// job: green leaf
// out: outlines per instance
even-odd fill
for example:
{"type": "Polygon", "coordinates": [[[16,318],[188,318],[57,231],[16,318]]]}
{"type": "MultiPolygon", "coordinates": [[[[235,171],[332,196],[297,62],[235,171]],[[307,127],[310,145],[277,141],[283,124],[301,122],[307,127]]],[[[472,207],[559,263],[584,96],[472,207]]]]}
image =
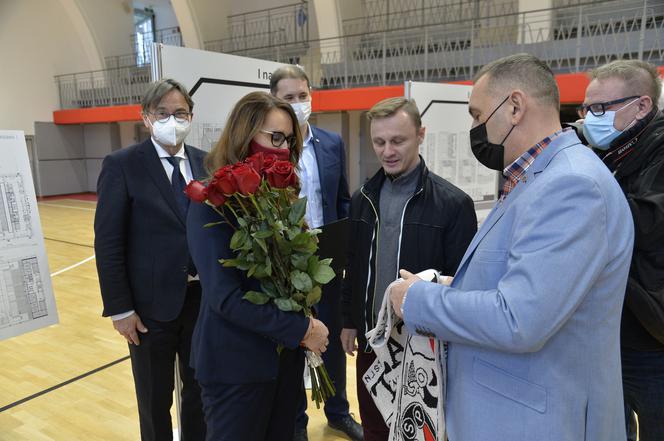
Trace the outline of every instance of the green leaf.
{"type": "Polygon", "coordinates": [[[331,258],[327,258],[319,261],[319,264],[324,265],[331,265],[333,259],[331,258]]]}
{"type": "Polygon", "coordinates": [[[274,233],[270,230],[269,229],[265,230],[260,230],[252,234],[253,237],[257,239],[265,239],[272,236],[273,234],[274,233]]]}
{"type": "Polygon", "coordinates": [[[237,229],[234,233],[231,239],[230,244],[231,249],[236,250],[242,248],[246,243],[248,239],[248,235],[246,230],[242,229],[237,229]]]}
{"type": "Polygon", "coordinates": [[[281,310],[287,312],[293,311],[293,304],[290,299],[282,298],[278,298],[274,300],[275,305],[281,310]]]}
{"type": "Polygon", "coordinates": [[[300,292],[296,292],[296,293],[292,295],[292,299],[296,301],[297,302],[301,302],[305,301],[306,298],[304,294],[300,292]]]}
{"type": "Polygon", "coordinates": [[[307,264],[309,256],[308,254],[295,253],[291,255],[291,262],[296,269],[303,271],[307,271],[307,264]]]}
{"type": "Polygon", "coordinates": [[[275,284],[269,279],[265,279],[261,281],[261,288],[263,292],[267,295],[272,298],[277,298],[278,296],[278,292],[275,284]]]}
{"type": "Polygon", "coordinates": [[[265,240],[261,238],[255,238],[254,243],[255,241],[255,244],[259,245],[262,250],[266,253],[268,252],[267,246],[265,240]]]}
{"type": "Polygon", "coordinates": [[[290,278],[291,282],[296,290],[304,292],[308,292],[312,289],[313,285],[312,281],[310,277],[307,273],[297,270],[291,271],[290,278]]]}
{"type": "Polygon", "coordinates": [[[320,286],[316,286],[307,294],[306,299],[306,305],[310,307],[316,304],[320,301],[322,292],[320,286]]]}
{"type": "Polygon", "coordinates": [[[252,277],[253,275],[256,271],[258,267],[258,264],[252,264],[247,273],[247,277],[252,277]]]}
{"type": "Polygon", "coordinates": [[[324,285],[331,281],[335,276],[335,274],[331,267],[327,265],[321,265],[319,264],[315,272],[311,275],[314,280],[319,283],[324,285]]]}
{"type": "Polygon", "coordinates": [[[225,221],[220,221],[218,222],[213,222],[205,224],[203,227],[206,228],[212,227],[217,225],[225,223],[225,221]]]}
{"type": "Polygon", "coordinates": [[[255,291],[248,291],[243,297],[243,299],[247,300],[252,303],[258,305],[262,305],[267,303],[270,299],[270,297],[264,293],[255,291]]]}
{"type": "Polygon", "coordinates": [[[245,218],[240,217],[238,218],[237,219],[238,225],[243,228],[246,228],[248,224],[247,223],[244,219],[245,218]]]}
{"type": "Polygon", "coordinates": [[[307,201],[305,197],[299,199],[291,205],[290,211],[288,215],[288,219],[289,223],[294,224],[299,224],[304,216],[306,208],[307,201]]]}

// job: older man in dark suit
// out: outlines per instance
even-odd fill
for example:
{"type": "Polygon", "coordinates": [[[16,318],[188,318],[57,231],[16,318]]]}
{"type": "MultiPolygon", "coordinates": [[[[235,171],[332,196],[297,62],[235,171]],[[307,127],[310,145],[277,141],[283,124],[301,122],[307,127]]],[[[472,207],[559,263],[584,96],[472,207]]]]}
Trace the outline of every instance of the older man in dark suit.
{"type": "MultiPolygon", "coordinates": [[[[304,141],[299,167],[301,190],[300,196],[307,196],[307,206],[305,218],[310,227],[315,228],[348,216],[350,198],[346,174],[345,149],[341,137],[337,134],[311,125],[307,122],[311,112],[310,82],[305,72],[299,66],[289,65],[277,69],[271,76],[270,86],[272,94],[289,102],[297,115],[304,141]]],[[[327,401],[324,409],[330,427],[345,433],[351,440],[363,440],[362,427],[349,415],[349,405],[346,396],[346,362],[340,339],[341,323],[341,302],[340,298],[341,278],[340,276],[324,287],[322,299],[318,307],[319,318],[328,327],[330,344],[323,358],[331,378],[336,386],[336,395],[327,401]]],[[[301,408],[296,423],[295,441],[307,441],[307,432],[306,397],[303,396],[301,408]]]]}
{"type": "Polygon", "coordinates": [[[173,435],[170,414],[174,385],[174,366],[176,353],[179,358],[180,377],[183,383],[182,393],[181,430],[183,441],[204,441],[206,432],[201,403],[200,391],[189,363],[191,337],[198,313],[201,291],[187,246],[185,221],[189,203],[182,190],[189,180],[204,178],[203,159],[206,153],[183,142],[190,129],[193,103],[186,89],[173,79],[163,79],[151,85],[143,100],[142,107],[144,123],[151,133],[151,140],[109,154],[104,160],[97,186],[98,201],[94,224],[97,267],[104,307],[103,315],[112,318],[114,328],[128,341],[139,411],[141,437],[143,441],[172,440],[173,435]]]}

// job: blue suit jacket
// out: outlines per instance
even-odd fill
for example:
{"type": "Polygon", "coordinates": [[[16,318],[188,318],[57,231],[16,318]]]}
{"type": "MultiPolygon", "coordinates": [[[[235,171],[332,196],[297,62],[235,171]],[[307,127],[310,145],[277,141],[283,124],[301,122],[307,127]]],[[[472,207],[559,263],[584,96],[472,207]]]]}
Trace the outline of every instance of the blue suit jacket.
{"type": "Polygon", "coordinates": [[[419,281],[410,288],[404,307],[405,321],[410,332],[430,334],[449,342],[446,415],[449,438],[454,441],[557,441],[561,440],[624,441],[625,435],[619,340],[621,311],[633,244],[633,225],[628,205],[612,175],[590,149],[582,146],[574,132],[566,132],[554,140],[534,161],[523,179],[503,201],[497,203],[466,251],[451,288],[419,281]]]}
{"type": "Polygon", "coordinates": [[[318,167],[323,207],[323,219],[326,224],[349,216],[350,198],[347,179],[344,143],[338,134],[310,125],[313,137],[313,143],[318,167]]]}
{"type": "MultiPolygon", "coordinates": [[[[97,185],[98,202],[94,220],[96,262],[104,308],[103,315],[108,316],[134,310],[140,315],[159,321],[174,320],[181,311],[185,297],[189,259],[185,228],[185,219],[177,205],[172,188],[152,141],[148,139],[142,143],[113,152],[104,159],[97,185]]],[[[203,160],[206,152],[185,144],[185,150],[195,179],[204,178],[203,160]]]]}
{"type": "Polygon", "coordinates": [[[250,290],[260,291],[260,287],[254,279],[248,279],[245,272],[222,266],[218,260],[236,257],[230,248],[230,239],[234,231],[228,224],[220,224],[210,227],[203,226],[223,220],[220,215],[207,205],[191,203],[187,219],[187,236],[191,254],[199,274],[202,287],[202,302],[192,340],[190,365],[195,369],[195,376],[201,383],[216,383],[239,384],[265,382],[277,378],[279,360],[276,345],[281,344],[289,348],[297,348],[308,328],[309,320],[299,313],[281,311],[273,304],[255,305],[241,298],[250,290]]]}

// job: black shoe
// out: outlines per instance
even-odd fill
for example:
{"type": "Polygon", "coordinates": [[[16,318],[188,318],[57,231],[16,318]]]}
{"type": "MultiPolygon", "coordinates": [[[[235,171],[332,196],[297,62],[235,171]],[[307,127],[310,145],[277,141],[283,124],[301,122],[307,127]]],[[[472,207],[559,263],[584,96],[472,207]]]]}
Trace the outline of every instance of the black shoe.
{"type": "Polygon", "coordinates": [[[363,441],[364,439],[362,426],[353,419],[352,416],[348,415],[338,420],[332,421],[328,421],[328,426],[333,429],[343,432],[347,437],[353,441],[363,441]]]}
{"type": "Polygon", "coordinates": [[[308,441],[307,429],[306,428],[302,429],[298,429],[296,428],[294,433],[293,440],[294,441],[308,441]]]}

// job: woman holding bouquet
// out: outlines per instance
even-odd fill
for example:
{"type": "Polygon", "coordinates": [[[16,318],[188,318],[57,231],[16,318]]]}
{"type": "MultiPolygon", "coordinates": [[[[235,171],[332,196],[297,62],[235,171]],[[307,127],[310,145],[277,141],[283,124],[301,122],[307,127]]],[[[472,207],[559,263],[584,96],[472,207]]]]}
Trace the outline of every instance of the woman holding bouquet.
{"type": "MultiPolygon", "coordinates": [[[[201,387],[206,418],[208,441],[268,441],[292,440],[298,400],[301,393],[304,364],[304,348],[318,354],[326,350],[328,330],[323,323],[313,318],[307,318],[300,312],[283,312],[274,303],[255,304],[243,298],[248,292],[261,291],[261,286],[243,270],[220,265],[220,259],[233,259],[235,255],[230,245],[234,230],[232,223],[220,222],[219,208],[204,204],[191,204],[188,212],[187,229],[190,251],[202,285],[202,303],[192,342],[191,364],[201,387]]],[[[220,140],[207,156],[206,165],[211,177],[220,167],[240,163],[255,153],[262,152],[266,158],[273,155],[275,160],[289,160],[293,168],[298,164],[302,143],[297,117],[288,103],[263,92],[253,92],[242,98],[232,110],[220,140]]],[[[246,166],[227,167],[235,185],[243,185],[246,166]]],[[[207,200],[220,207],[226,197],[220,193],[207,195],[207,200]]]]}

